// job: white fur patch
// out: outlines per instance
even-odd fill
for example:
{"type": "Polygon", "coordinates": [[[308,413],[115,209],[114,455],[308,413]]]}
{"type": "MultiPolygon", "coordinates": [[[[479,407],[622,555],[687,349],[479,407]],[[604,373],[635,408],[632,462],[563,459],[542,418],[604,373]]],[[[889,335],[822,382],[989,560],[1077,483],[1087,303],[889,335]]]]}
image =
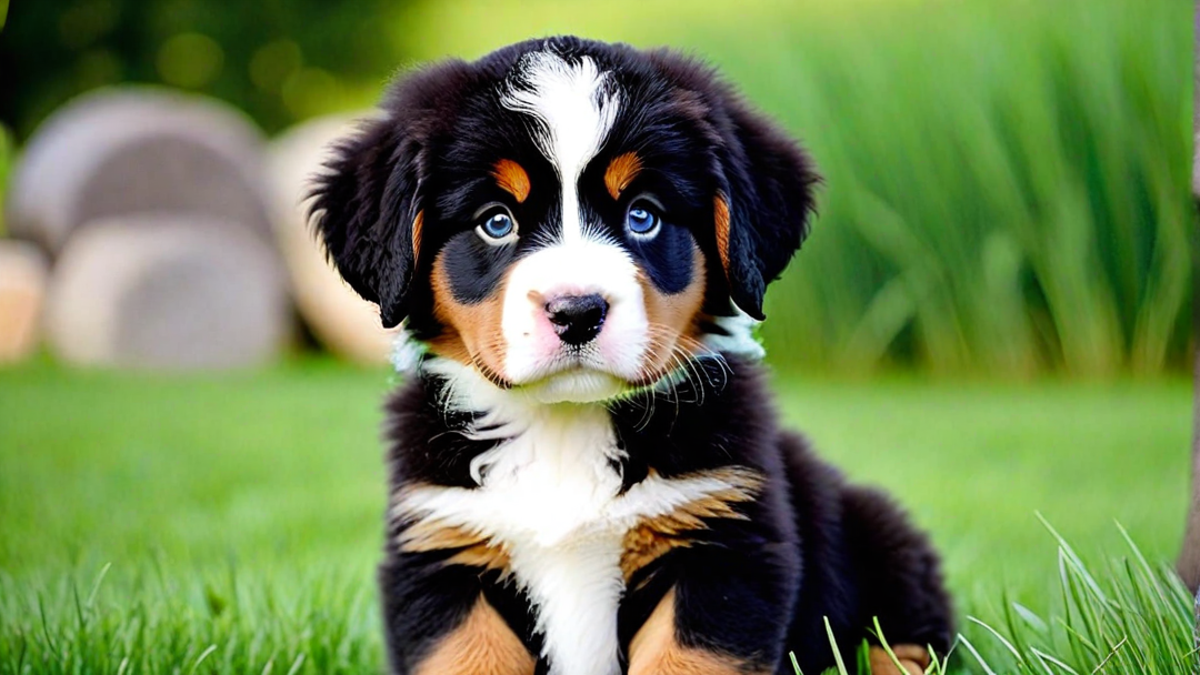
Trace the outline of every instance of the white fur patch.
{"type": "Polygon", "coordinates": [[[416,375],[419,364],[428,347],[414,339],[408,331],[406,325],[402,326],[395,330],[389,359],[395,371],[402,376],[409,377],[416,375]]]}
{"type": "Polygon", "coordinates": [[[754,329],[761,323],[735,306],[736,315],[728,317],[717,317],[714,323],[728,333],[728,335],[712,334],[705,335],[702,339],[703,344],[712,351],[722,353],[739,356],[755,360],[761,360],[765,355],[765,350],[754,334],[754,329]]]}
{"type": "Polygon", "coordinates": [[[586,238],[586,223],[582,222],[578,192],[578,180],[587,164],[596,154],[613,125],[619,106],[619,97],[608,81],[608,73],[599,71],[594,61],[585,55],[577,64],[572,65],[559,56],[548,52],[532,52],[524,56],[515,68],[516,82],[501,99],[502,105],[511,110],[531,115],[540,122],[541,128],[535,139],[541,152],[556,168],[562,187],[562,240],[568,242],[586,238]]]}
{"type": "Polygon", "coordinates": [[[607,411],[600,405],[542,405],[515,392],[502,392],[461,364],[439,358],[428,366],[452,382],[445,406],[488,412],[478,423],[478,436],[510,439],[474,460],[471,470],[479,489],[422,485],[409,487],[394,497],[393,515],[465,529],[504,549],[509,555],[511,575],[536,610],[536,629],[544,638],[543,655],[551,662],[550,675],[618,675],[617,611],[625,587],[620,566],[624,534],[642,519],[665,515],[684,505],[737,487],[713,475],[665,479],[653,474],[620,495],[622,479],[613,462],[622,458],[607,411]]]}

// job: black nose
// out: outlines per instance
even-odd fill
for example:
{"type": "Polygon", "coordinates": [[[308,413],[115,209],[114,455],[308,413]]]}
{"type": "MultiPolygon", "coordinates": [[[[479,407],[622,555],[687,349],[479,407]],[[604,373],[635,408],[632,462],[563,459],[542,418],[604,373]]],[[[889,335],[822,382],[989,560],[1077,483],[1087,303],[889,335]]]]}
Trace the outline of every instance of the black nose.
{"type": "Polygon", "coordinates": [[[547,303],[545,309],[548,317],[562,341],[568,345],[579,346],[592,340],[600,331],[604,323],[609,305],[600,295],[591,294],[579,296],[561,296],[547,303]]]}

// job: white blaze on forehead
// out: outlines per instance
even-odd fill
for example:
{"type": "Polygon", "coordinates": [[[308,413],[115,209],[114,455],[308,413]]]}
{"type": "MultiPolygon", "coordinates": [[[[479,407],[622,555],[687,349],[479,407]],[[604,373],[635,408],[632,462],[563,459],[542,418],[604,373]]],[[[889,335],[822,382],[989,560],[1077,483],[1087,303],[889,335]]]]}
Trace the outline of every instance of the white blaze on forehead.
{"type": "Polygon", "coordinates": [[[537,250],[513,265],[506,286],[501,329],[505,344],[505,376],[516,385],[536,384],[544,402],[597,401],[619,394],[623,383],[638,379],[650,339],[638,268],[625,248],[595,223],[585,219],[578,192],[580,176],[607,140],[618,112],[621,99],[611,72],[601,71],[594,60],[586,56],[570,61],[549,51],[526,53],[513,69],[500,103],[508,109],[531,118],[534,142],[556,171],[561,185],[561,232],[540,242],[537,250]],[[599,294],[609,303],[602,331],[591,343],[566,351],[546,317],[546,302],[557,296],[599,294]]]}
{"type": "Polygon", "coordinates": [[[547,52],[533,52],[523,56],[514,71],[514,82],[500,101],[506,108],[535,117],[541,128],[534,139],[540,150],[555,167],[562,185],[562,236],[564,241],[580,240],[585,234],[580,209],[577,186],[582,171],[598,151],[612,126],[619,106],[619,97],[609,81],[608,72],[600,72],[592,58],[584,56],[575,64],[569,63],[560,56],[547,52]]]}

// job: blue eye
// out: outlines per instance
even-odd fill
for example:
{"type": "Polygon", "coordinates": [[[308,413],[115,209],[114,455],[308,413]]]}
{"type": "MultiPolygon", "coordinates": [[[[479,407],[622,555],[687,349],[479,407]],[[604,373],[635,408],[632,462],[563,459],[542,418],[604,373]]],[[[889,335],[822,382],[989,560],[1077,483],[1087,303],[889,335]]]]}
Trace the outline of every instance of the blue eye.
{"type": "Polygon", "coordinates": [[[648,236],[655,232],[661,223],[661,218],[646,202],[634,202],[627,213],[627,226],[630,232],[637,235],[648,236]]]}
{"type": "Polygon", "coordinates": [[[484,216],[477,228],[477,232],[489,243],[500,244],[504,243],[516,233],[516,225],[514,219],[507,211],[494,211],[488,215],[484,216]]]}
{"type": "Polygon", "coordinates": [[[484,224],[484,229],[487,234],[495,238],[503,238],[513,231],[513,225],[511,217],[506,214],[499,213],[488,218],[484,224]]]}

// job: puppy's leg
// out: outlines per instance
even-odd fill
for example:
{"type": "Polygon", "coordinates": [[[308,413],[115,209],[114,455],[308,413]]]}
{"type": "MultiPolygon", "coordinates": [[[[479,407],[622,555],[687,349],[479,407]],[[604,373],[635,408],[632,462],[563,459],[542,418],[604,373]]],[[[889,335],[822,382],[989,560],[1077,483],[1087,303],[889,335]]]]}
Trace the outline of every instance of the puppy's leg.
{"type": "Polygon", "coordinates": [[[904,670],[899,670],[890,656],[879,646],[872,647],[870,659],[874,675],[905,675],[924,672],[930,663],[929,647],[942,656],[948,651],[953,632],[953,615],[951,603],[944,587],[938,558],[926,536],[914,528],[902,511],[880,492],[858,487],[847,487],[843,495],[844,521],[849,552],[860,583],[863,620],[869,627],[877,616],[882,632],[904,670]]]}
{"type": "Polygon", "coordinates": [[[775,672],[781,659],[787,620],[793,604],[794,580],[788,572],[763,561],[772,557],[767,552],[747,553],[714,548],[689,550],[674,564],[659,573],[669,573],[675,580],[634,635],[628,646],[628,675],[767,675],[775,672]]]}
{"type": "Polygon", "coordinates": [[[380,581],[386,637],[392,670],[396,675],[534,675],[535,660],[525,645],[483,593],[479,569],[468,566],[450,565],[428,555],[394,554],[380,567],[380,581]]]}
{"type": "Polygon", "coordinates": [[[534,660],[525,647],[500,616],[481,595],[461,622],[429,649],[413,671],[415,675],[532,675],[535,665],[534,660]]]}
{"type": "Polygon", "coordinates": [[[676,613],[677,597],[674,587],[663,598],[650,617],[633,638],[629,648],[629,675],[682,675],[696,673],[704,673],[714,675],[737,675],[743,672],[743,664],[739,659],[708,648],[683,645],[678,638],[676,613]]]}

